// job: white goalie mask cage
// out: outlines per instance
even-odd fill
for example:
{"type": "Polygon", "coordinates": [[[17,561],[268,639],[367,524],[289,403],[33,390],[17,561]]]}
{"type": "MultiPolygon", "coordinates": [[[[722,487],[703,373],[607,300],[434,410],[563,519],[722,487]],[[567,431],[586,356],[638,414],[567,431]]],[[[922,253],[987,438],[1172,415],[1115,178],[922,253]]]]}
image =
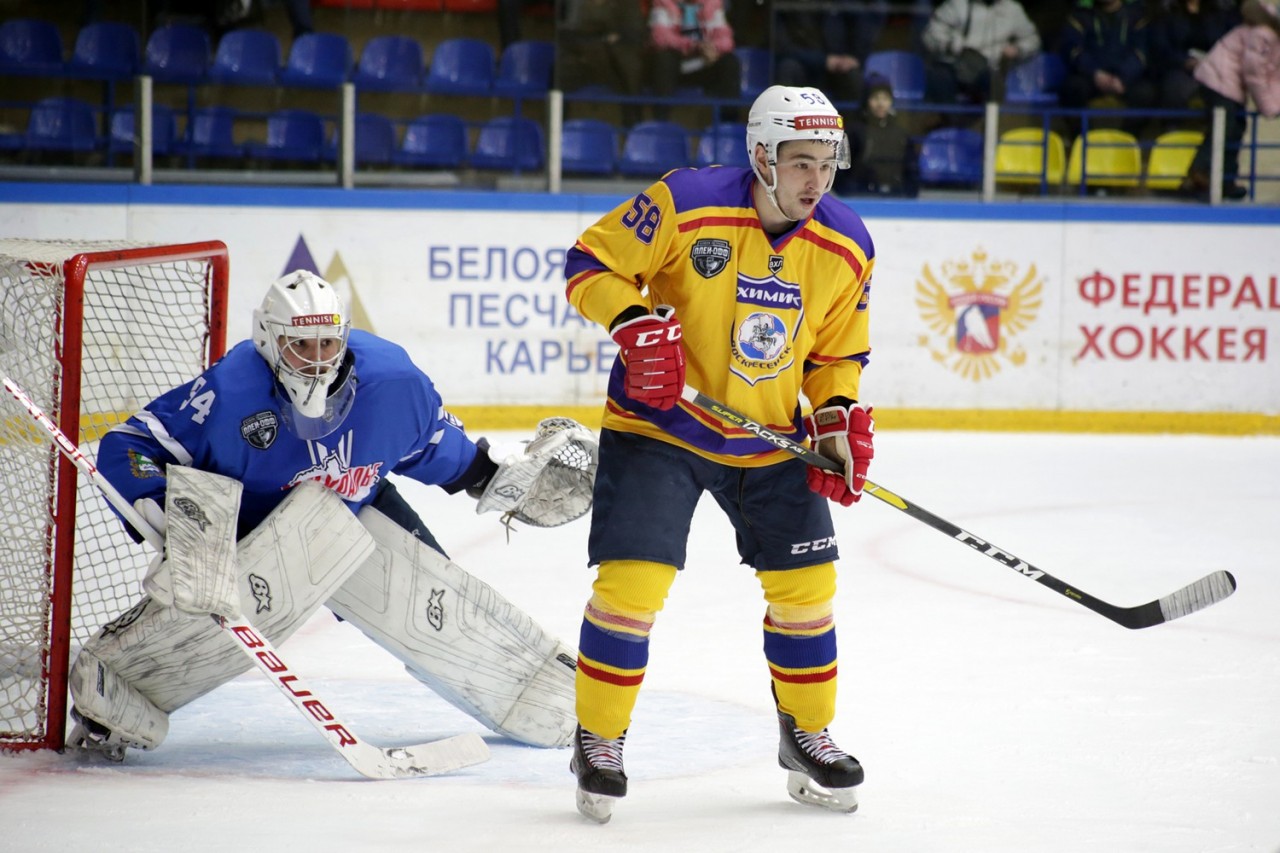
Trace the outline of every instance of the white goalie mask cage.
{"type": "Polygon", "coordinates": [[[339,427],[353,404],[356,383],[347,348],[350,324],[343,301],[330,283],[309,271],[294,271],[273,282],[253,318],[253,339],[256,349],[269,366],[287,399],[282,400],[285,419],[301,439],[321,438],[339,427]]]}
{"type": "MultiPolygon", "coordinates": [[[[748,157],[753,169],[772,197],[777,188],[776,165],[780,144],[789,141],[818,141],[830,144],[837,168],[845,169],[850,167],[850,149],[842,117],[824,94],[816,88],[773,85],[757,96],[751,108],[747,123],[746,142],[748,157]],[[756,145],[765,145],[769,173],[763,173],[755,161],[756,145]]],[[[834,170],[824,191],[829,192],[834,182],[834,170]]]]}

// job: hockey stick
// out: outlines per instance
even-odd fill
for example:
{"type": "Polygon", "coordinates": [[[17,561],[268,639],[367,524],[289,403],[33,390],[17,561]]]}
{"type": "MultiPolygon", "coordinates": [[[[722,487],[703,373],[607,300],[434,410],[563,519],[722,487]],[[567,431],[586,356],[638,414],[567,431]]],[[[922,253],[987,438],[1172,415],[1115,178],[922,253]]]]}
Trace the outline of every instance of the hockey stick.
{"type": "MultiPolygon", "coordinates": [[[[266,637],[244,618],[233,619],[212,615],[213,621],[235,640],[235,644],[279,689],[350,765],[364,776],[375,779],[389,779],[436,775],[481,763],[489,758],[488,746],[480,736],[470,733],[404,747],[380,748],[361,740],[292,669],[266,637]]],[[[158,551],[163,551],[164,539],[96,468],[86,455],[12,379],[3,375],[4,387],[49,435],[63,454],[96,486],[107,501],[158,551]]]]}
{"type": "MultiPolygon", "coordinates": [[[[885,488],[867,479],[863,490],[895,508],[1031,579],[1127,628],[1134,629],[1149,627],[1184,616],[1209,606],[1231,595],[1236,590],[1236,581],[1228,571],[1216,571],[1160,599],[1131,607],[1122,607],[1108,603],[1066,583],[1010,553],[941,518],[885,488]]],[[[687,385],[682,392],[683,399],[728,423],[743,429],[815,467],[843,474],[843,466],[723,405],[687,385]]]]}

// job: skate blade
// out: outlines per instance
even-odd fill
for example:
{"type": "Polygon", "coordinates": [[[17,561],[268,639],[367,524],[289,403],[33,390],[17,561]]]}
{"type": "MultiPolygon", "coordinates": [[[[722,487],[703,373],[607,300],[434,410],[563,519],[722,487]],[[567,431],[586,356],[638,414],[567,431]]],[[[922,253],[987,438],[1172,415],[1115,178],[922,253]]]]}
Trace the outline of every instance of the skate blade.
{"type": "Polygon", "coordinates": [[[123,763],[127,748],[125,744],[118,742],[105,742],[95,739],[83,725],[76,724],[66,741],[67,747],[75,750],[82,754],[101,757],[113,763],[123,763]]]}
{"type": "Polygon", "coordinates": [[[577,809],[584,817],[601,824],[605,824],[611,819],[613,807],[618,798],[605,795],[593,794],[578,788],[576,799],[577,809]]]}
{"type": "Polygon", "coordinates": [[[855,788],[842,788],[824,789],[802,772],[789,770],[787,788],[792,799],[802,804],[814,806],[841,813],[851,813],[857,811],[858,805],[855,788]]]}

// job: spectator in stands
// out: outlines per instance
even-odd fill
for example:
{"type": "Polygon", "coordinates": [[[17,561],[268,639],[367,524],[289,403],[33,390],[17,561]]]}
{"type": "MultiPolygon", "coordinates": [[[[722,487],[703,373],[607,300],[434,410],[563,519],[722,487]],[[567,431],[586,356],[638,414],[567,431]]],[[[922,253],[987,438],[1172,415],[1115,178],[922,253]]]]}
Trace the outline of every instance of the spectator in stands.
{"type": "Polygon", "coordinates": [[[862,101],[863,66],[884,27],[887,17],[886,5],[881,2],[874,4],[879,11],[842,12],[832,11],[825,14],[806,11],[790,11],[777,13],[774,34],[775,66],[774,82],[787,86],[820,88],[836,103],[862,101]]]}
{"type": "Polygon", "coordinates": [[[511,43],[521,40],[522,36],[521,17],[526,7],[531,5],[538,0],[498,0],[497,11],[499,30],[499,51],[505,50],[511,43]]]}
{"type": "MultiPolygon", "coordinates": [[[[1244,0],[1241,11],[1244,23],[1234,28],[1218,41],[1196,68],[1195,76],[1202,86],[1201,92],[1208,111],[1220,106],[1227,112],[1223,172],[1223,197],[1235,199],[1244,198],[1248,191],[1233,181],[1239,170],[1239,150],[1246,128],[1246,117],[1243,111],[1247,100],[1252,99],[1257,110],[1268,118],[1280,117],[1280,0],[1244,0]]],[[[1184,192],[1202,194],[1209,189],[1212,148],[1211,134],[1206,134],[1206,140],[1197,150],[1183,185],[1184,192]]]]}
{"type": "Polygon", "coordinates": [[[1161,0],[1149,26],[1149,76],[1158,89],[1158,105],[1164,109],[1189,109],[1200,87],[1193,75],[1196,67],[1217,41],[1242,20],[1234,0],[1161,0]]]}
{"type": "MultiPolygon", "coordinates": [[[[1062,36],[1061,52],[1067,72],[1058,96],[1063,107],[1078,108],[1107,106],[1134,109],[1151,109],[1156,101],[1156,88],[1146,76],[1148,60],[1148,19],[1141,5],[1120,0],[1095,0],[1091,8],[1077,8],[1070,16],[1062,36]]],[[[1136,128],[1141,126],[1145,119],[1137,119],[1127,123],[1136,128]]]]}
{"type": "MultiPolygon", "coordinates": [[[[737,99],[740,95],[740,64],[734,52],[734,35],[726,20],[722,0],[653,0],[649,20],[650,36],[653,50],[651,72],[653,93],[660,97],[671,97],[680,87],[700,87],[708,98],[737,99]]],[[[655,105],[654,116],[659,119],[668,119],[671,109],[665,105],[655,105]]],[[[737,109],[725,108],[720,113],[721,120],[736,121],[737,109]]]]}
{"type": "Polygon", "coordinates": [[[914,197],[918,194],[918,149],[906,127],[900,122],[894,110],[894,100],[890,81],[880,76],[874,75],[867,79],[867,94],[862,111],[845,121],[850,147],[851,169],[838,171],[834,190],[839,195],[872,194],[885,196],[914,197]]]}
{"type": "Polygon", "coordinates": [[[945,0],[931,16],[922,37],[928,57],[925,99],[937,103],[953,103],[959,100],[980,104],[999,97],[1003,93],[993,90],[993,83],[1002,82],[1001,68],[1039,51],[1041,46],[1040,36],[1021,4],[1015,0],[945,0]]]}
{"type": "MultiPolygon", "coordinates": [[[[589,85],[602,85],[617,94],[634,96],[640,94],[646,23],[638,0],[564,0],[564,19],[558,33],[559,85],[563,91],[571,93],[589,85]]],[[[623,125],[633,126],[640,118],[639,105],[621,104],[621,114],[623,125]]]]}
{"type": "MultiPolygon", "coordinates": [[[[314,31],[310,0],[279,0],[285,9],[291,27],[292,37],[296,39],[300,36],[314,31]]],[[[275,4],[276,0],[263,0],[268,7],[275,4]]]]}

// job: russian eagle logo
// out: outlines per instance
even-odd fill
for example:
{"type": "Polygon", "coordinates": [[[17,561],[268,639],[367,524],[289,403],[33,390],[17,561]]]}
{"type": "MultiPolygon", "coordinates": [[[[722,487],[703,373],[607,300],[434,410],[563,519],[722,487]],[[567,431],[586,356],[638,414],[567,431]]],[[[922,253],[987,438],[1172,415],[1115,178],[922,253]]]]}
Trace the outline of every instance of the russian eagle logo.
{"type": "Polygon", "coordinates": [[[922,334],[920,344],[928,348],[933,358],[965,378],[975,382],[992,377],[1001,370],[1001,359],[1014,366],[1025,364],[1026,352],[1016,341],[1016,336],[1029,328],[1041,309],[1044,280],[1033,263],[1021,274],[1015,261],[993,261],[980,246],[968,258],[943,262],[937,276],[926,263],[916,284],[916,305],[921,317],[935,335],[941,336],[941,342],[922,334]]]}

